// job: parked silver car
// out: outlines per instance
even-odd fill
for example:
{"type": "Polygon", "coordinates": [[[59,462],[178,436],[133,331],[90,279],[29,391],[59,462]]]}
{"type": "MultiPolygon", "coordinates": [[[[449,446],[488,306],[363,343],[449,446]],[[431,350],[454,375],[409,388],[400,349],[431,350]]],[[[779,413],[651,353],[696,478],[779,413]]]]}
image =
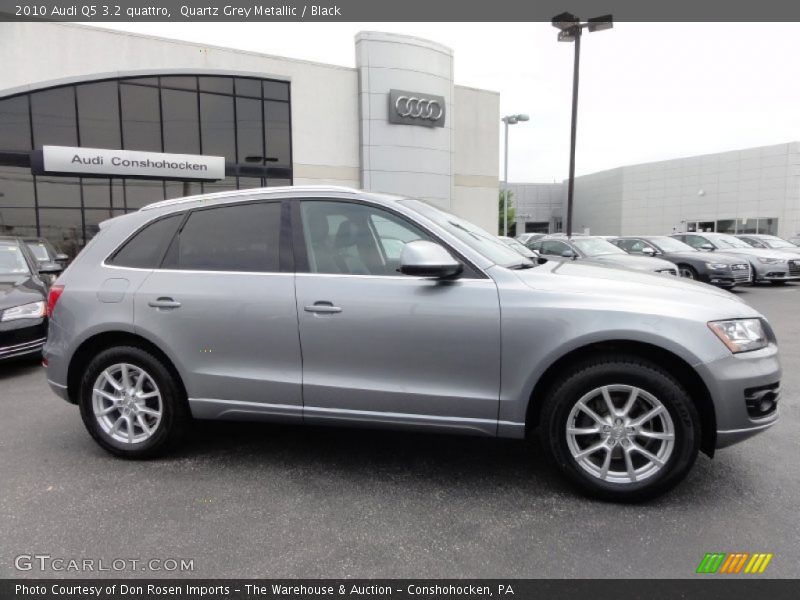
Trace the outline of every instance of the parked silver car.
{"type": "Polygon", "coordinates": [[[762,431],[776,422],[781,371],[775,337],[765,317],[729,293],[682,279],[557,260],[538,267],[478,227],[420,201],[333,187],[298,187],[247,190],[161,202],[106,222],[54,286],[49,300],[50,330],[44,353],[48,383],[59,396],[77,405],[90,435],[109,452],[134,459],[155,456],[177,440],[190,417],[399,428],[517,438],[538,430],[544,451],[566,476],[589,494],[620,501],[652,497],[676,485],[688,473],[700,448],[708,454],[762,431]]]}
{"type": "Polygon", "coordinates": [[[719,233],[705,232],[701,233],[684,233],[671,235],[675,238],[699,250],[710,252],[721,251],[727,254],[741,255],[750,261],[754,282],[769,282],[775,284],[782,284],[788,281],[795,281],[800,280],[800,259],[796,259],[792,256],[778,250],[754,248],[744,241],[732,235],[719,233]]]}

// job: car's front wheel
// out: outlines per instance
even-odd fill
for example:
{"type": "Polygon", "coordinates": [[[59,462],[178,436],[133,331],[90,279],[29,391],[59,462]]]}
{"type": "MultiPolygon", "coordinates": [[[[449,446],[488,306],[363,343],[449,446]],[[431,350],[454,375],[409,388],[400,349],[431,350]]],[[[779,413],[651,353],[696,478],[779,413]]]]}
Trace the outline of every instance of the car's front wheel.
{"type": "Polygon", "coordinates": [[[565,372],[562,379],[550,391],[545,400],[542,416],[542,441],[547,453],[562,472],[590,496],[617,501],[641,501],[660,495],[673,487],[685,477],[696,459],[700,443],[700,426],[698,413],[685,389],[666,371],[654,363],[637,358],[620,355],[586,361],[565,372]]]}
{"type": "Polygon", "coordinates": [[[86,428],[99,445],[113,454],[127,458],[150,458],[162,453],[180,437],[189,416],[181,388],[170,371],[161,360],[141,348],[128,346],[109,348],[99,353],[87,366],[80,387],[80,410],[86,428]]]}

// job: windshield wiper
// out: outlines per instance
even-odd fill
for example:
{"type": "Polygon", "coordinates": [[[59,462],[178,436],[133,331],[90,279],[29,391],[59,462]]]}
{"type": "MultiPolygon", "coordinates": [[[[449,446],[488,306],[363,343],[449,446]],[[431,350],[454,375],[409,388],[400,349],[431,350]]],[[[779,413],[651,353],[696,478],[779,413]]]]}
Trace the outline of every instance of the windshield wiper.
{"type": "Polygon", "coordinates": [[[531,262],[527,262],[529,263],[520,263],[508,266],[507,268],[511,270],[520,270],[532,268],[536,266],[536,265],[531,262]]]}

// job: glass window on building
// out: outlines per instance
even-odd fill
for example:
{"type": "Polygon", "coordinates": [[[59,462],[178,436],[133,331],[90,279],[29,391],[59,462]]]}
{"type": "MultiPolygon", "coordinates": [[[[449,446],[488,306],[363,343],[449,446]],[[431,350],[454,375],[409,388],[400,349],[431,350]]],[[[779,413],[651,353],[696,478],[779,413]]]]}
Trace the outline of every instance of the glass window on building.
{"type": "Polygon", "coordinates": [[[125,179],[125,198],[127,210],[137,210],[149,204],[164,200],[164,187],[163,182],[159,181],[139,179],[125,179]]]}
{"type": "Polygon", "coordinates": [[[0,166],[0,206],[33,208],[35,205],[33,177],[29,168],[17,167],[0,166]]]}
{"type": "Polygon", "coordinates": [[[739,234],[753,234],[758,232],[758,219],[738,219],[736,225],[736,232],[739,234]]]}
{"type": "Polygon", "coordinates": [[[266,125],[265,132],[266,161],[268,165],[273,164],[287,166],[291,166],[291,134],[289,105],[284,102],[264,101],[264,117],[266,125]]]}
{"type": "Polygon", "coordinates": [[[206,155],[219,156],[224,156],[227,162],[236,163],[234,104],[233,97],[214,94],[200,93],[200,122],[202,145],[202,153],[206,155]]]}
{"type": "Polygon", "coordinates": [[[198,101],[198,95],[194,92],[166,89],[161,89],[164,145],[164,151],[169,153],[200,154],[200,139],[198,101]]]}
{"type": "Polygon", "coordinates": [[[108,149],[121,149],[121,138],[119,104],[119,91],[117,81],[77,85],[76,88],[78,107],[78,121],[81,146],[108,149]]]}
{"type": "Polygon", "coordinates": [[[40,236],[47,239],[61,252],[67,254],[70,259],[74,258],[85,243],[83,232],[83,217],[82,210],[57,208],[39,208],[39,224],[40,236]]]}
{"type": "Polygon", "coordinates": [[[778,218],[759,218],[758,221],[757,231],[759,234],[778,235],[778,218]]]}
{"type": "Polygon", "coordinates": [[[736,229],[737,221],[734,219],[718,220],[717,222],[716,231],[720,233],[732,234],[736,234],[736,229]]]}
{"type": "Polygon", "coordinates": [[[261,165],[265,164],[264,151],[264,139],[261,100],[237,97],[236,102],[237,137],[237,148],[238,162],[243,163],[261,165]]]}
{"type": "Polygon", "coordinates": [[[31,135],[28,96],[24,95],[0,101],[0,151],[30,151],[32,147],[31,142],[31,135]]]}
{"type": "Polygon", "coordinates": [[[37,199],[39,207],[48,207],[61,208],[70,207],[79,209],[81,206],[81,184],[79,178],[69,177],[37,176],[35,179],[37,199]]]}
{"type": "Polygon", "coordinates": [[[100,208],[111,209],[111,180],[107,179],[93,178],[82,178],[81,185],[83,197],[83,205],[87,208],[100,208]]]}
{"type": "Polygon", "coordinates": [[[153,87],[120,83],[120,89],[123,147],[127,150],[162,152],[160,117],[159,90],[153,87]]]}
{"type": "Polygon", "coordinates": [[[36,215],[36,211],[32,208],[8,208],[0,205],[0,235],[23,236],[37,236],[36,215]]]}
{"type": "Polygon", "coordinates": [[[74,146],[78,145],[77,124],[75,106],[75,93],[73,87],[69,86],[37,92],[31,95],[31,110],[34,146],[51,145],[74,146]]]}

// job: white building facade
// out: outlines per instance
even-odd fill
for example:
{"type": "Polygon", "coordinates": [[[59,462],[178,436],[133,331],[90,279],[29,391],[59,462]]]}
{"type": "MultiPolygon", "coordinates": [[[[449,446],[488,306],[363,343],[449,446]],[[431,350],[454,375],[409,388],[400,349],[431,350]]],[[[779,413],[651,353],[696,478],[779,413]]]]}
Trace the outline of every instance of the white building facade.
{"type": "MultiPolygon", "coordinates": [[[[714,231],[726,233],[766,233],[789,237],[800,233],[800,142],[782,144],[627,166],[576,177],[572,231],[602,235],[654,235],[688,231],[714,231]]],[[[517,202],[517,231],[521,233],[532,226],[520,213],[532,214],[538,222],[561,219],[566,213],[566,181],[554,187],[548,184],[511,184],[517,202]],[[538,198],[538,212],[529,210],[529,197],[538,198]]]]}
{"type": "Polygon", "coordinates": [[[0,70],[0,233],[66,238],[80,246],[92,236],[99,221],[157,200],[206,191],[276,185],[334,184],[422,198],[493,231],[498,221],[499,94],[455,85],[453,78],[453,51],[435,42],[394,34],[362,32],[355,39],[356,67],[350,68],[69,24],[43,23],[0,23],[0,55],[13,57],[0,70]],[[44,146],[55,146],[225,157],[225,178],[203,181],[184,176],[148,178],[132,173],[109,176],[48,172],[44,146]]]}

